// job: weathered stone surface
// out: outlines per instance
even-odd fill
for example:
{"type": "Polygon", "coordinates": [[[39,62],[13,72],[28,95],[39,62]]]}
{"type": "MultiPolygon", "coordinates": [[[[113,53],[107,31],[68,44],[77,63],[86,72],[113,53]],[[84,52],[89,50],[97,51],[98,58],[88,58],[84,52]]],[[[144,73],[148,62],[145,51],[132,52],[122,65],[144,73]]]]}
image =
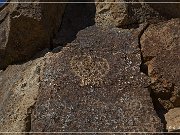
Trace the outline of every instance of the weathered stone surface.
{"type": "MultiPolygon", "coordinates": [[[[10,3],[12,4],[7,4],[0,12],[0,67],[1,69],[7,67],[7,65],[11,64],[15,62],[21,62],[28,59],[33,56],[36,52],[43,50],[45,48],[50,48],[50,40],[53,35],[57,30],[60,24],[62,15],[64,11],[65,5],[66,4],[50,4],[30,3],[19,3],[14,4],[10,3]]],[[[23,0],[23,2],[27,1],[29,2],[29,0],[23,0]]],[[[41,0],[36,0],[37,2],[41,2],[41,0]]],[[[45,1],[50,1],[48,0],[42,0],[45,1]]]]}
{"type": "MultiPolygon", "coordinates": [[[[61,27],[54,40],[54,47],[59,46],[65,46],[67,42],[68,43],[72,42],[76,37],[77,32],[89,26],[91,26],[95,24],[98,26],[103,27],[114,27],[131,28],[135,28],[139,27],[139,24],[145,22],[157,22],[160,18],[157,12],[154,11],[148,4],[140,3],[126,4],[128,3],[92,3],[80,4],[74,3],[76,4],[68,4],[65,11],[61,27]]],[[[90,2],[126,2],[126,0],[87,0],[90,2]]],[[[72,0],[72,2],[76,2],[79,0],[72,0]]],[[[88,2],[85,0],[80,0],[83,2],[88,2]]]]}
{"type": "MultiPolygon", "coordinates": [[[[126,24],[128,19],[128,5],[124,3],[116,4],[118,3],[96,3],[96,23],[100,24],[98,25],[103,25],[107,26],[111,25],[112,26],[121,26],[126,24]]],[[[109,0],[111,1],[103,0],[104,1],[100,0],[96,0],[96,2],[126,2],[123,0],[109,0]]]]}
{"type": "Polygon", "coordinates": [[[141,38],[141,42],[142,52],[145,64],[148,66],[148,74],[151,78],[151,88],[156,95],[157,97],[164,106],[167,109],[175,107],[180,107],[180,84],[179,80],[180,76],[180,56],[179,58],[180,50],[180,19],[173,19],[171,20],[166,22],[162,22],[158,24],[154,25],[150,25],[146,31],[144,33],[141,38]]]}
{"type": "Polygon", "coordinates": [[[43,57],[37,59],[33,61],[30,61],[22,65],[18,65],[8,66],[8,67],[5,71],[1,72],[0,73],[0,132],[24,132],[29,130],[30,121],[29,118],[31,112],[31,108],[35,102],[36,98],[37,98],[40,82],[40,74],[41,74],[44,63],[43,57]]]}
{"type": "MultiPolygon", "coordinates": [[[[96,3],[96,16],[95,20],[98,25],[103,26],[107,26],[126,27],[138,27],[139,22],[140,23],[149,21],[154,19],[159,19],[158,12],[157,12],[147,4],[143,3],[122,3],[125,2],[143,2],[143,0],[94,0],[97,2],[122,2],[120,3],[96,3]]],[[[155,21],[157,20],[153,20],[155,21]]]]}
{"type": "MultiPolygon", "coordinates": [[[[118,4],[106,3],[98,3],[94,4],[69,4],[66,9],[60,30],[51,48],[69,43],[60,53],[62,46],[53,50],[54,54],[51,53],[42,58],[20,65],[9,66],[5,71],[0,71],[0,132],[4,131],[8,132],[37,131],[68,131],[92,131],[96,132],[101,131],[149,131],[153,132],[158,131],[162,131],[162,125],[154,110],[148,89],[148,80],[146,76],[140,72],[141,57],[139,47],[139,36],[144,32],[139,29],[126,30],[114,28],[115,27],[130,28],[139,27],[139,23],[146,22],[157,22],[161,14],[165,18],[179,17],[179,4],[168,4],[155,4],[133,3],[129,4],[125,3],[118,4]],[[93,24],[98,25],[83,29],[93,24]],[[76,35],[79,30],[81,32],[76,35]]],[[[7,4],[0,8],[0,69],[1,69],[12,63],[26,60],[42,49],[50,47],[50,39],[57,30],[61,22],[61,18],[64,10],[65,4],[7,4]]],[[[180,107],[180,85],[179,81],[180,75],[179,64],[180,44],[180,19],[174,19],[169,21],[150,25],[141,37],[141,48],[143,59],[148,68],[148,74],[151,79],[150,88],[164,108],[168,109],[176,107],[180,107]]],[[[172,109],[165,115],[167,123],[167,129],[170,131],[179,129],[179,108],[172,109]]],[[[108,0],[110,2],[124,2],[128,0],[108,0]]],[[[95,0],[95,2],[101,2],[106,0],[95,0]]],[[[134,0],[137,1],[147,1],[145,0],[134,0]]]]}
{"type": "Polygon", "coordinates": [[[166,129],[169,131],[174,131],[179,132],[180,130],[180,108],[176,108],[169,110],[168,113],[165,114],[165,117],[167,122],[166,129]]]}
{"type": "Polygon", "coordinates": [[[80,31],[77,36],[76,40],[64,47],[61,52],[50,55],[46,60],[41,82],[39,95],[38,97],[31,116],[31,131],[39,131],[50,132],[65,131],[69,132],[74,131],[85,132],[112,131],[149,131],[153,132],[158,131],[162,131],[162,126],[160,120],[154,110],[150,95],[146,87],[148,80],[145,75],[140,72],[140,68],[141,60],[140,51],[138,47],[138,35],[140,30],[104,29],[94,26],[92,26],[80,31]]]}

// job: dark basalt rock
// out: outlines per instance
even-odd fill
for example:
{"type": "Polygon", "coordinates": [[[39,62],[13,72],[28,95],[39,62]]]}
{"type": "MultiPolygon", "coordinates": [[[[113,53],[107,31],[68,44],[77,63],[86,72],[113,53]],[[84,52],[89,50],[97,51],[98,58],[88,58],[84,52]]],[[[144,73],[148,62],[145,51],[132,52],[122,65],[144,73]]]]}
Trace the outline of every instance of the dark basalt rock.
{"type": "Polygon", "coordinates": [[[140,30],[103,29],[93,26],[79,32],[76,40],[64,47],[61,52],[52,54],[51,56],[46,59],[40,87],[39,95],[37,98],[36,104],[33,106],[31,118],[31,131],[34,132],[59,132],[57,131],[76,132],[111,132],[115,131],[130,132],[144,132],[151,132],[162,131],[162,125],[153,107],[149,92],[146,87],[149,80],[140,71],[141,58],[138,46],[138,35],[140,30]]]}

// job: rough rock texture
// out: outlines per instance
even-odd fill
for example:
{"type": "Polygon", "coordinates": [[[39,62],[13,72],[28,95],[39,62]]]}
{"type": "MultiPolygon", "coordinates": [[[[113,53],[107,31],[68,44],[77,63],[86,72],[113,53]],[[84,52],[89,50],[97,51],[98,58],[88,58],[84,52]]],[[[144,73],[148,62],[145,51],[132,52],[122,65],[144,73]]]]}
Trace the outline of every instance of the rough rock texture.
{"type": "Polygon", "coordinates": [[[141,23],[149,21],[155,19],[159,18],[158,13],[159,12],[157,12],[147,4],[143,3],[122,3],[125,2],[143,2],[143,0],[94,0],[97,2],[123,2],[121,3],[97,3],[96,6],[96,17],[95,19],[97,24],[101,26],[107,26],[126,27],[138,27],[138,24],[141,23]]]}
{"type": "MultiPolygon", "coordinates": [[[[68,4],[65,11],[65,4],[22,4],[6,4],[0,8],[0,69],[7,68],[5,71],[0,70],[0,132],[45,131],[49,132],[62,131],[80,131],[101,132],[119,131],[134,132],[132,131],[148,132],[163,131],[163,127],[167,121],[166,127],[168,131],[175,131],[179,130],[179,108],[174,107],[180,107],[180,84],[179,80],[180,76],[180,60],[179,56],[180,52],[180,19],[165,20],[172,18],[179,17],[179,4],[168,4],[121,3],[117,4],[109,3],[77,4],[68,4]],[[54,50],[43,57],[37,58],[26,63],[21,63],[33,56],[37,52],[45,48],[49,48],[54,50]],[[146,22],[147,27],[142,28],[140,24],[146,22]],[[19,65],[8,65],[10,64],[19,62],[19,65]],[[164,119],[164,110],[167,112],[164,119]],[[53,41],[54,35],[56,32],[56,37],[53,41]],[[61,19],[63,14],[63,20],[61,23],[61,19]]],[[[91,2],[131,2],[128,0],[87,0],[91,2]]],[[[130,0],[134,2],[157,1],[158,0],[130,0]]],[[[75,2],[79,1],[88,2],[85,0],[70,0],[75,2]]],[[[52,1],[46,0],[34,0],[37,1],[52,1]]],[[[20,0],[25,2],[30,0],[20,0]]]]}
{"type": "Polygon", "coordinates": [[[43,57],[37,59],[33,61],[30,61],[22,65],[17,65],[9,66],[4,72],[0,72],[0,132],[24,132],[29,130],[30,120],[29,121],[29,116],[31,112],[31,107],[34,104],[37,97],[40,83],[40,74],[41,74],[44,63],[43,57]]]}
{"type": "MultiPolygon", "coordinates": [[[[50,40],[52,37],[54,32],[57,32],[57,30],[60,25],[62,15],[64,11],[65,5],[66,4],[50,4],[28,3],[24,3],[14,4],[10,3],[12,4],[7,4],[0,12],[0,69],[7,67],[7,65],[11,64],[15,62],[21,62],[28,59],[32,56],[37,52],[42,50],[45,48],[50,48],[50,40]]],[[[37,2],[41,2],[41,0],[36,0],[37,2]]],[[[23,2],[28,1],[30,0],[23,0],[23,2]]],[[[48,1],[50,0],[45,0],[48,1]]]]}
{"type": "Polygon", "coordinates": [[[169,110],[169,111],[166,115],[165,113],[165,117],[167,122],[166,128],[169,130],[167,131],[174,131],[179,132],[180,130],[180,108],[176,108],[169,110]]]}
{"type": "MultiPolygon", "coordinates": [[[[115,27],[130,28],[139,27],[139,23],[148,22],[156,22],[160,20],[157,20],[162,18],[158,16],[158,12],[154,11],[148,4],[138,3],[134,4],[120,3],[119,4],[115,3],[107,3],[85,4],[79,4],[75,3],[77,4],[68,4],[65,12],[63,17],[63,21],[60,29],[54,40],[54,47],[59,46],[64,46],[72,41],[76,38],[76,34],[81,30],[89,26],[91,26],[95,24],[101,27],[115,27]]],[[[90,2],[127,2],[124,0],[87,0],[90,2]]],[[[74,2],[80,1],[78,0],[71,0],[74,2]]],[[[83,2],[88,2],[85,0],[80,0],[83,2]]]]}
{"type": "Polygon", "coordinates": [[[77,36],[76,40],[64,47],[61,52],[53,54],[46,59],[39,94],[31,116],[31,131],[42,131],[46,132],[69,131],[67,132],[76,131],[84,131],[88,132],[109,131],[107,132],[116,131],[149,131],[153,132],[158,131],[162,131],[162,125],[155,111],[147,88],[144,88],[147,86],[148,80],[144,74],[140,72],[140,67],[141,61],[140,50],[138,46],[138,35],[141,30],[131,30],[109,29],[105,30],[95,26],[92,26],[80,31],[77,36]]]}
{"type": "MultiPolygon", "coordinates": [[[[126,24],[128,20],[128,5],[124,3],[116,4],[118,3],[96,3],[96,23],[98,23],[100,25],[110,26],[109,25],[115,26],[119,26],[126,25],[126,24]]],[[[103,0],[96,0],[96,2],[126,2],[123,0],[109,0],[111,1],[103,0]]]]}
{"type": "Polygon", "coordinates": [[[180,50],[180,19],[173,19],[171,20],[166,22],[162,22],[158,24],[154,25],[150,25],[146,31],[144,33],[141,38],[141,49],[143,57],[145,63],[148,67],[148,75],[150,76],[151,80],[151,88],[155,94],[156,96],[166,109],[172,108],[175,107],[180,107],[180,80],[179,82],[180,76],[180,56],[179,58],[180,50]]]}

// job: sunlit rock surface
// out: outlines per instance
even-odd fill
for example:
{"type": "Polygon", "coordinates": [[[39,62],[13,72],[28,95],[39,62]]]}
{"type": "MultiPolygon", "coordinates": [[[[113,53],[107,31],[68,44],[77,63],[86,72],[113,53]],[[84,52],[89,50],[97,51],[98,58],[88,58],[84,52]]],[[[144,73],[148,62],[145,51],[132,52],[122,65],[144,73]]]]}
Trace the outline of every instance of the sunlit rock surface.
{"type": "Polygon", "coordinates": [[[78,33],[76,40],[69,44],[58,53],[53,54],[46,60],[41,82],[39,95],[33,109],[31,117],[31,131],[36,132],[43,131],[50,132],[54,131],[56,132],[61,131],[74,132],[78,131],[95,132],[101,131],[105,132],[118,131],[132,131],[147,131],[149,132],[162,131],[162,125],[153,107],[149,92],[147,88],[148,80],[144,74],[140,73],[140,65],[141,63],[140,50],[138,46],[138,35],[141,30],[122,30],[114,28],[115,29],[103,29],[93,26],[83,30],[78,33]]]}
{"type": "Polygon", "coordinates": [[[167,110],[171,108],[178,107],[180,107],[180,80],[179,82],[180,76],[180,56],[179,58],[180,50],[180,19],[173,19],[171,20],[159,23],[155,25],[150,25],[144,33],[141,38],[141,49],[143,57],[145,63],[148,67],[148,76],[150,76],[151,80],[151,84],[150,86],[153,92],[155,93],[156,97],[167,110]]]}

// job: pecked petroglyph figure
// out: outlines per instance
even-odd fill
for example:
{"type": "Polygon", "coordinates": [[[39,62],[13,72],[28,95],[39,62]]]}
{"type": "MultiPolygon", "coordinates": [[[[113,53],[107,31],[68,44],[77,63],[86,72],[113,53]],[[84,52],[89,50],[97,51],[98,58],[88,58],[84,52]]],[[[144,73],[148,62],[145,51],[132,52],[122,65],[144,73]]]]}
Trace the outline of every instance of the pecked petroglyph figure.
{"type": "Polygon", "coordinates": [[[85,55],[81,55],[77,56],[77,55],[73,57],[70,62],[70,65],[73,71],[76,75],[80,77],[81,81],[80,85],[82,86],[89,85],[98,85],[102,84],[103,80],[103,76],[104,78],[108,73],[110,68],[107,60],[103,58],[95,56],[85,55]]]}

